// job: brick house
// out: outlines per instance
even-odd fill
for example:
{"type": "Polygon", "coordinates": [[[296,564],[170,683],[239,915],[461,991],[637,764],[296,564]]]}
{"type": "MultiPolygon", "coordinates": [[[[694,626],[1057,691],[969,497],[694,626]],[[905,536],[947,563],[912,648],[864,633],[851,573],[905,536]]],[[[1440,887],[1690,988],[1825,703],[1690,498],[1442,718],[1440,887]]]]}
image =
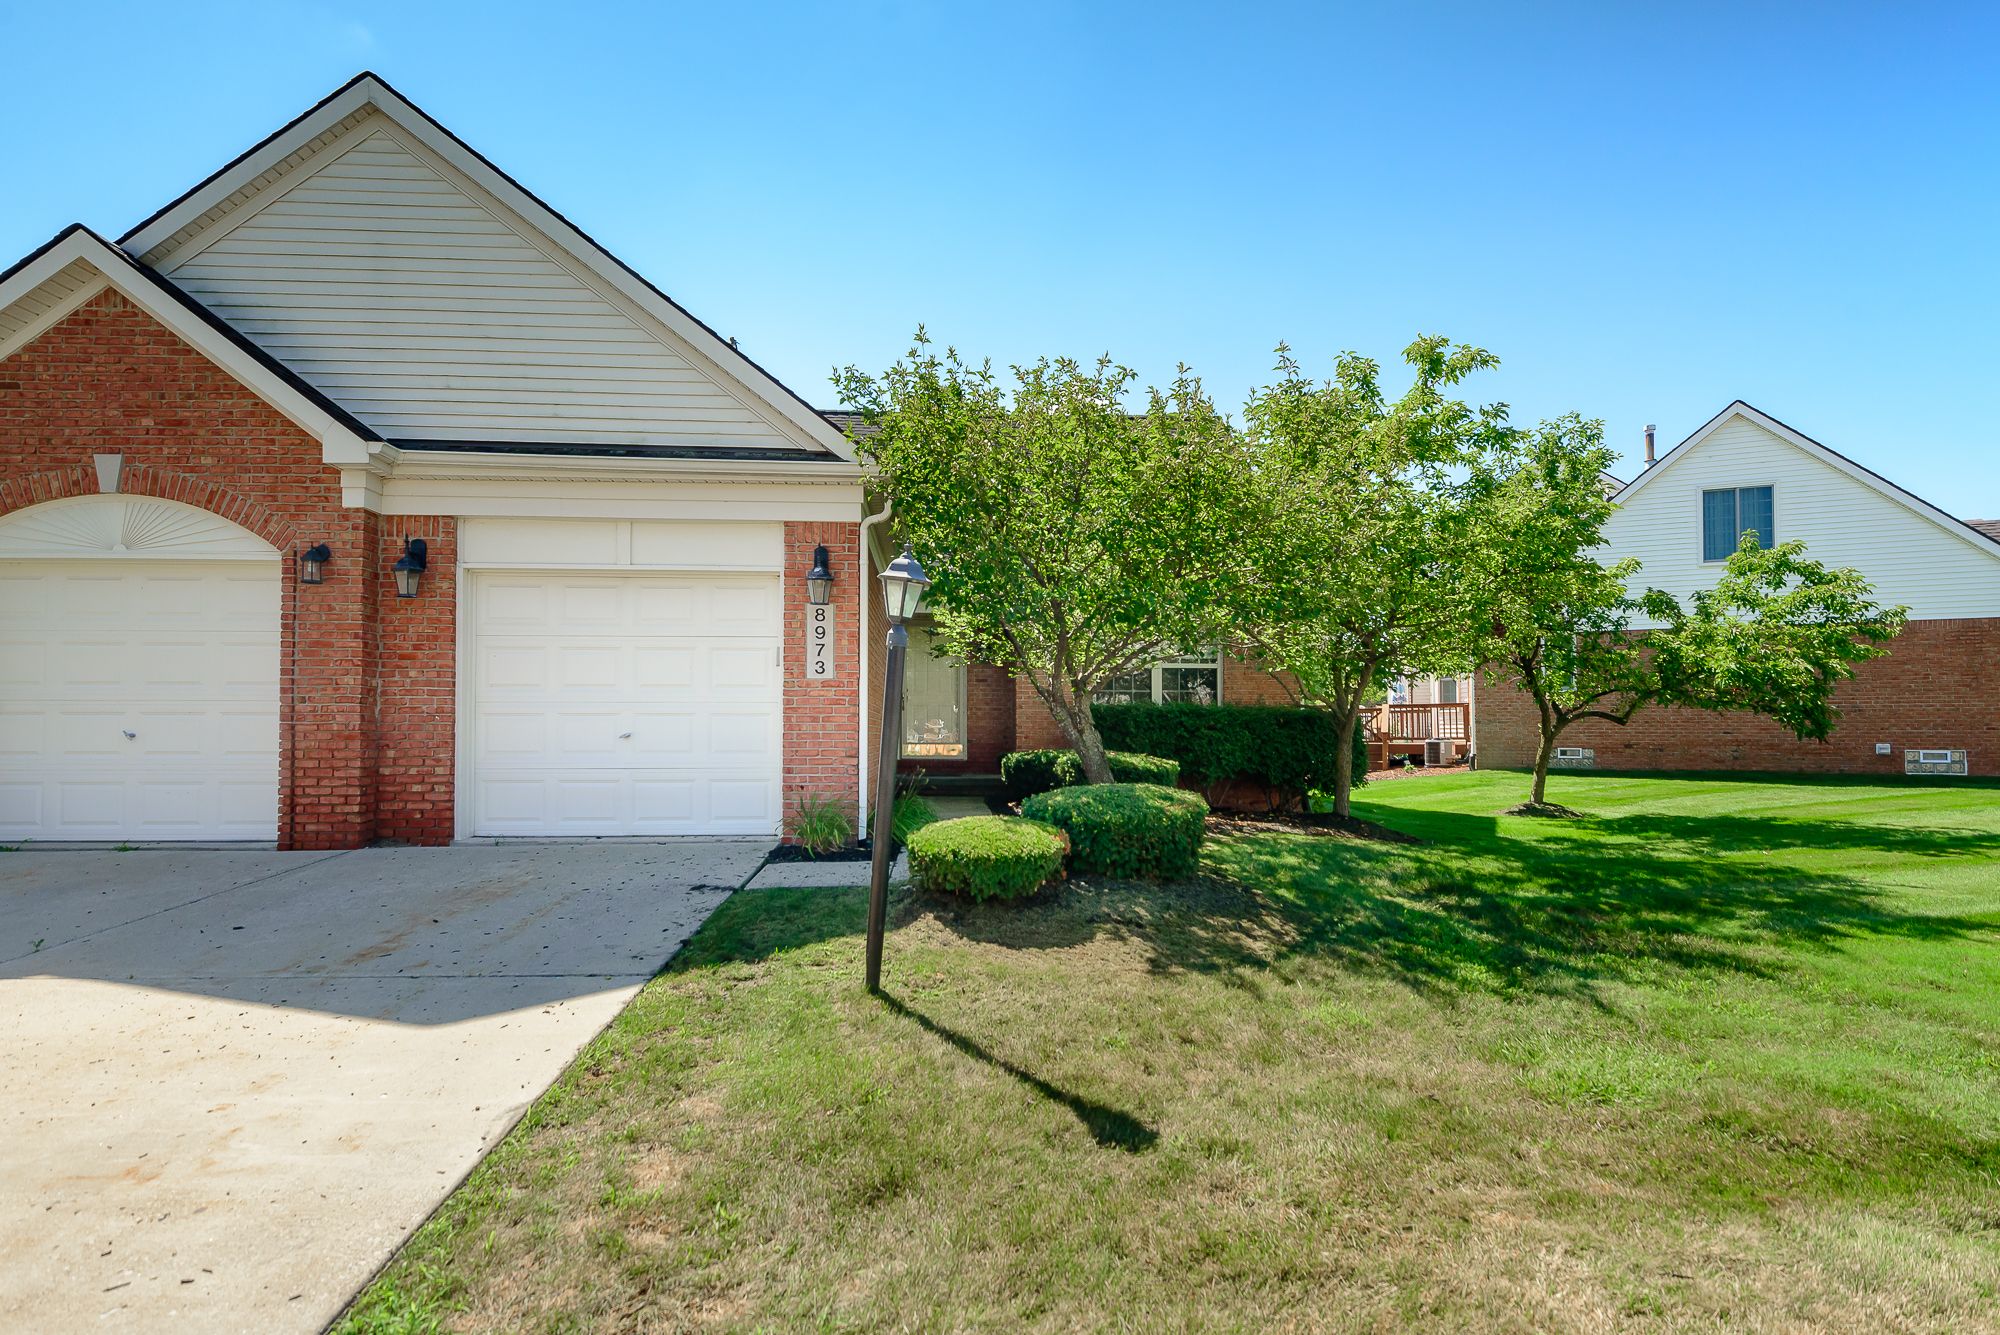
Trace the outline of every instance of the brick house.
{"type": "Polygon", "coordinates": [[[114,242],[72,226],[0,276],[0,840],[271,840],[287,847],[350,847],[383,837],[434,844],[477,835],[773,834],[800,794],[825,793],[853,805],[865,787],[863,597],[863,477],[847,438],[818,412],[377,78],[363,74],[114,242]],[[805,573],[823,544],[836,574],[829,653],[808,664],[805,573]],[[397,564],[420,565],[413,597],[398,596],[397,564]]]}
{"type": "MultiPolygon", "coordinates": [[[[1907,606],[1910,620],[1885,656],[1866,664],[1835,693],[1843,718],[1829,743],[1801,742],[1780,726],[1754,716],[1673,709],[1645,709],[1624,727],[1590,720],[1564,731],[1558,764],[1615,769],[1789,771],[1864,774],[1937,773],[2000,774],[2000,709],[1990,689],[2000,678],[2000,522],[1960,520],[1755,408],[1738,400],[1617,492],[1618,508],[1605,527],[1605,555],[1642,562],[1634,586],[1662,588],[1682,599],[1711,583],[1744,530],[1756,530],[1765,541],[1801,539],[1814,559],[1856,568],[1873,583],[1879,601],[1907,606]]],[[[1527,696],[1494,680],[1482,680],[1478,690],[1477,745],[1480,763],[1490,767],[1531,767],[1538,743],[1533,707],[1527,696]]]]}
{"type": "MultiPolygon", "coordinates": [[[[381,80],[364,73],[113,242],[74,225],[0,274],[0,840],[248,840],[300,849],[511,836],[773,835],[808,795],[864,806],[881,703],[869,656],[884,634],[863,470],[844,431],[381,80]],[[823,546],[835,577],[830,609],[809,612],[805,576],[823,546]]],[[[991,772],[1002,751],[1052,738],[1053,722],[1005,672],[919,657],[912,685],[925,726],[908,744],[926,767],[991,772]]],[[[1215,660],[1204,666],[1226,698],[1264,698],[1276,689],[1215,660]]]]}

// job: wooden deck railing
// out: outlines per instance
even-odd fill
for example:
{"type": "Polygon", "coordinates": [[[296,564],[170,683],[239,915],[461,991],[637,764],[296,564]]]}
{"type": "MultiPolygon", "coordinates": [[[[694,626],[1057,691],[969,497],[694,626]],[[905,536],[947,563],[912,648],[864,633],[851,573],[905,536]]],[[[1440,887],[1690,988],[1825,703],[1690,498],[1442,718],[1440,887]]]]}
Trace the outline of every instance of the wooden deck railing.
{"type": "Polygon", "coordinates": [[[1439,703],[1435,704],[1391,704],[1379,707],[1362,715],[1370,740],[1408,742],[1439,738],[1462,741],[1469,739],[1469,705],[1465,703],[1439,703]]]}

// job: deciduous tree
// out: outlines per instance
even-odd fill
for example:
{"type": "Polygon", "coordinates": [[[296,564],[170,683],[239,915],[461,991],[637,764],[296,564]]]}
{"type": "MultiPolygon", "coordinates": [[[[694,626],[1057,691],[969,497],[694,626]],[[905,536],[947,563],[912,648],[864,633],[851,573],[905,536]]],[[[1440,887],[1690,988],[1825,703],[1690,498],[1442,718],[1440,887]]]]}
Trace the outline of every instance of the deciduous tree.
{"type": "Polygon", "coordinates": [[[1493,674],[1527,693],[1536,706],[1539,738],[1530,809],[1547,812],[1546,777],[1562,732],[1588,718],[1624,726],[1644,707],[1673,705],[1759,714],[1773,719],[1803,738],[1826,739],[1839,721],[1833,691],[1901,629],[1905,610],[1882,607],[1860,573],[1811,560],[1797,541],[1766,549],[1749,533],[1712,588],[1695,592],[1686,606],[1660,590],[1631,591],[1640,566],[1631,558],[1606,565],[1597,555],[1614,504],[1599,481],[1610,460],[1600,424],[1570,416],[1546,424],[1489,479],[1493,503],[1484,510],[1492,537],[1474,548],[1484,556],[1476,584],[1490,600],[1493,674]]]}
{"type": "Polygon", "coordinates": [[[1092,783],[1111,779],[1091,710],[1092,694],[1106,681],[1177,650],[1222,643],[1230,636],[1247,581],[1258,567],[1242,545],[1252,493],[1243,442],[1185,366],[1169,387],[1146,391],[1143,410],[1128,402],[1136,373],[1105,358],[1091,367],[1061,357],[1012,368],[1012,384],[1004,387],[989,363],[971,364],[949,347],[940,355],[921,331],[911,351],[879,377],[849,367],[835,377],[842,396],[874,429],[858,441],[894,508],[896,525],[935,580],[927,599],[939,636],[954,654],[1006,666],[1026,678],[1050,710],[1092,783]]]}
{"type": "Polygon", "coordinates": [[[1476,520],[1485,496],[1482,461],[1515,441],[1503,404],[1475,408],[1447,392],[1474,372],[1498,364],[1490,352],[1425,336],[1403,353],[1415,383],[1394,401],[1384,396],[1376,362],[1350,353],[1340,358],[1330,381],[1306,379],[1288,348],[1280,346],[1276,381],[1254,393],[1245,413],[1272,537],[1255,547],[1268,563],[1254,639],[1269,662],[1293,675],[1303,698],[1331,711],[1341,731],[1333,801],[1336,816],[1349,816],[1354,737],[1365,703],[1393,675],[1455,669],[1471,660],[1477,602],[1463,576],[1472,564],[1469,546],[1490,531],[1476,520]]]}

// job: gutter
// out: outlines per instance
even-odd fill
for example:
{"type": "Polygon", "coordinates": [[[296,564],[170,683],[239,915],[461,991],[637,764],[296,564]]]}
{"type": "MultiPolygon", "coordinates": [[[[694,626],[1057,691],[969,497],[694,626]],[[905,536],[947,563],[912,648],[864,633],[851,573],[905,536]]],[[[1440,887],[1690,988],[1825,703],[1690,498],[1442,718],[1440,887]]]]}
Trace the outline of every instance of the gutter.
{"type": "Polygon", "coordinates": [[[862,575],[858,612],[858,655],[859,689],[857,768],[857,829],[867,828],[868,812],[868,693],[870,625],[866,617],[868,590],[875,575],[870,529],[891,517],[894,503],[887,502],[881,511],[862,520],[858,529],[858,553],[862,575]]]}

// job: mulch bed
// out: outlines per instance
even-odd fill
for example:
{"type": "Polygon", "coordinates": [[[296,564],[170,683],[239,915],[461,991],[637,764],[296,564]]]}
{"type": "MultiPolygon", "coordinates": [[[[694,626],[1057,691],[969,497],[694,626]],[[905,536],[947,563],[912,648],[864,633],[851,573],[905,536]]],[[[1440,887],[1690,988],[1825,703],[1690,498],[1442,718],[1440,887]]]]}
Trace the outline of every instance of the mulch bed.
{"type": "Polygon", "coordinates": [[[1589,814],[1555,803],[1538,803],[1528,802],[1507,809],[1501,814],[1517,816],[1556,819],[1587,819],[1589,814]]]}
{"type": "Polygon", "coordinates": [[[1373,822],[1351,818],[1343,819],[1330,814],[1282,812],[1278,813],[1211,813],[1206,826],[1211,833],[1232,834],[1257,833],[1300,833],[1331,837],[1413,845],[1423,843],[1418,838],[1373,822]]]}
{"type": "Polygon", "coordinates": [[[803,846],[794,844],[781,844],[774,847],[766,857],[767,864],[778,864],[816,862],[869,862],[873,856],[871,850],[864,846],[848,847],[816,855],[803,846]]]}
{"type": "Polygon", "coordinates": [[[1419,777],[1461,774],[1470,772],[1470,767],[1463,764],[1447,766],[1400,766],[1387,769],[1367,771],[1366,778],[1368,782],[1387,781],[1419,777]]]}

